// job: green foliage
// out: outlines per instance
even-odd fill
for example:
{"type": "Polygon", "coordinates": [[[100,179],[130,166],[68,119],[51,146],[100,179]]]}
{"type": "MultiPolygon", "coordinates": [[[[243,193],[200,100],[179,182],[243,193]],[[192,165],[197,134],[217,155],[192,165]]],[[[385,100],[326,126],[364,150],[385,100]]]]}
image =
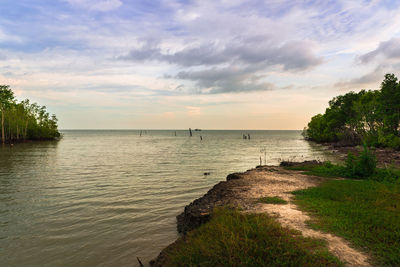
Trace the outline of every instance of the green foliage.
{"type": "Polygon", "coordinates": [[[386,74],[381,86],[381,90],[369,91],[362,90],[358,93],[352,92],[338,96],[329,101],[329,105],[324,114],[319,114],[311,118],[306,131],[305,136],[309,139],[319,142],[340,142],[351,145],[361,144],[363,141],[369,146],[391,147],[396,149],[400,149],[399,125],[400,121],[400,84],[394,74],[386,74]]]}
{"type": "Polygon", "coordinates": [[[46,139],[53,139],[61,136],[58,130],[57,119],[55,115],[50,116],[50,115],[46,110],[46,106],[40,106],[35,103],[31,104],[28,99],[18,103],[10,87],[6,85],[0,85],[0,105],[1,123],[2,133],[1,131],[2,143],[21,140],[46,139]]]}
{"type": "Polygon", "coordinates": [[[377,168],[375,155],[365,146],[363,152],[357,157],[350,152],[344,165],[333,164],[329,162],[326,162],[322,165],[309,165],[291,166],[286,168],[293,170],[305,171],[306,174],[324,177],[339,177],[363,179],[367,179],[377,181],[383,181],[391,183],[400,183],[400,170],[392,166],[385,168],[377,168]]]}
{"type": "Polygon", "coordinates": [[[392,133],[386,134],[388,135],[379,134],[378,139],[378,145],[381,145],[385,147],[390,147],[399,150],[400,148],[400,137],[392,133]]]}
{"type": "Polygon", "coordinates": [[[392,166],[390,166],[386,168],[377,168],[375,172],[371,177],[371,180],[379,181],[383,181],[389,183],[400,183],[400,170],[392,166]]]}
{"type": "Polygon", "coordinates": [[[242,214],[236,210],[222,208],[215,210],[210,221],[194,231],[188,233],[185,237],[181,237],[167,253],[167,266],[338,266],[342,265],[339,260],[329,253],[324,242],[320,240],[302,237],[300,232],[283,227],[275,220],[265,214],[242,214]]]}
{"type": "Polygon", "coordinates": [[[355,157],[352,153],[349,153],[346,162],[346,166],[347,174],[344,176],[351,177],[366,178],[372,176],[374,173],[376,168],[376,164],[377,164],[375,155],[368,149],[366,145],[364,145],[364,148],[362,152],[359,157],[355,157]]]}
{"type": "Polygon", "coordinates": [[[0,85],[0,109],[2,112],[7,109],[13,104],[14,100],[14,95],[12,91],[8,85],[0,85]]]}
{"type": "Polygon", "coordinates": [[[275,196],[276,197],[263,197],[259,199],[259,202],[267,204],[287,204],[288,202],[283,199],[279,197],[275,196]]]}
{"type": "Polygon", "coordinates": [[[400,184],[396,183],[385,183],[373,181],[339,180],[331,180],[318,187],[298,191],[294,192],[296,204],[302,209],[313,214],[316,219],[310,222],[312,226],[341,236],[349,240],[355,245],[372,255],[376,265],[387,266],[400,266],[400,184]]]}

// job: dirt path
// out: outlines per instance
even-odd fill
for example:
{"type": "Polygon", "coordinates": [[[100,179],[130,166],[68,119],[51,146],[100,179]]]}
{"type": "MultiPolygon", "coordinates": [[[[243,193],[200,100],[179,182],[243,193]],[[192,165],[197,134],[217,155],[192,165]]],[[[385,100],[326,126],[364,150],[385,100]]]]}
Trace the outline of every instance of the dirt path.
{"type": "Polygon", "coordinates": [[[304,236],[322,239],[326,240],[328,244],[328,249],[335,255],[343,261],[347,263],[347,266],[370,266],[368,256],[356,250],[350,246],[348,242],[341,238],[336,236],[311,229],[306,225],[306,221],[310,220],[309,216],[298,209],[296,205],[292,203],[292,191],[316,186],[324,179],[305,175],[296,172],[288,171],[281,168],[267,167],[257,171],[249,171],[244,174],[252,181],[251,189],[244,193],[246,198],[255,200],[261,197],[268,196],[278,196],[289,202],[287,205],[280,205],[256,203],[247,210],[250,212],[267,213],[275,217],[284,226],[298,230],[302,232],[304,236]]]}

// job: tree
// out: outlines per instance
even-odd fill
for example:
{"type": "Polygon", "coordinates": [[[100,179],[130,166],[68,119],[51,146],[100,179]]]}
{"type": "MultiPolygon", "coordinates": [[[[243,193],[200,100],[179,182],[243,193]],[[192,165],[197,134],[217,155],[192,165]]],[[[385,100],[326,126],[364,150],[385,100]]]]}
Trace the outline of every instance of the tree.
{"type": "Polygon", "coordinates": [[[2,144],[6,143],[5,142],[5,124],[4,126],[5,118],[5,114],[7,110],[11,107],[12,103],[14,103],[14,95],[9,85],[0,85],[0,102],[1,122],[1,132],[2,144]]]}
{"type": "Polygon", "coordinates": [[[18,103],[15,99],[12,91],[8,85],[0,85],[0,104],[1,126],[1,141],[4,145],[5,142],[16,140],[36,139],[38,140],[59,138],[60,134],[57,128],[57,119],[54,115],[50,117],[50,115],[46,110],[46,106],[40,106],[35,103],[30,104],[29,100],[25,100],[18,103]]]}
{"type": "Polygon", "coordinates": [[[398,136],[398,128],[400,120],[400,85],[395,75],[393,74],[386,74],[384,79],[381,85],[381,100],[380,98],[381,106],[381,111],[383,116],[384,128],[385,133],[391,133],[398,136]]]}
{"type": "Polygon", "coordinates": [[[329,106],[324,113],[313,117],[308,125],[306,135],[309,139],[321,142],[334,142],[339,141],[347,144],[351,144],[355,145],[364,142],[369,145],[395,148],[400,149],[399,125],[400,123],[400,83],[394,74],[386,74],[381,86],[381,90],[370,91],[362,90],[358,93],[352,92],[335,97],[329,102],[329,106]]]}

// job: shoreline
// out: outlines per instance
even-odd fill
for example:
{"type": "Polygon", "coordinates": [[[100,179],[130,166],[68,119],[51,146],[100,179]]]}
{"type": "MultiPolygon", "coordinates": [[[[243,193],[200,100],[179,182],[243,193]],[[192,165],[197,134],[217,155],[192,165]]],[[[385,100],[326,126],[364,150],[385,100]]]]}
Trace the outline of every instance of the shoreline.
{"type": "Polygon", "coordinates": [[[301,189],[317,186],[328,179],[326,178],[306,175],[297,171],[287,170],[281,167],[273,166],[257,166],[256,168],[240,173],[233,173],[228,175],[225,181],[220,182],[212,187],[206,194],[195,200],[185,207],[183,212],[177,216],[177,229],[181,236],[175,241],[161,251],[157,257],[150,262],[150,266],[165,266],[168,261],[167,253],[174,249],[179,241],[185,238],[185,234],[190,231],[197,228],[209,220],[212,212],[215,207],[228,206],[238,207],[245,213],[266,213],[274,218],[283,226],[297,230],[303,233],[304,236],[322,239],[326,240],[328,244],[328,249],[341,260],[352,266],[370,266],[368,256],[352,248],[349,243],[341,238],[335,236],[310,229],[306,226],[306,221],[310,219],[307,214],[300,211],[295,204],[291,202],[293,196],[290,192],[301,189]],[[266,204],[260,203],[258,199],[267,196],[277,196],[289,202],[284,205],[266,204]]]}
{"type": "Polygon", "coordinates": [[[20,139],[6,140],[5,143],[1,143],[1,140],[0,143],[2,145],[12,145],[17,144],[32,143],[39,142],[56,141],[60,141],[61,139],[61,137],[57,137],[59,138],[47,138],[29,139],[20,139]]]}

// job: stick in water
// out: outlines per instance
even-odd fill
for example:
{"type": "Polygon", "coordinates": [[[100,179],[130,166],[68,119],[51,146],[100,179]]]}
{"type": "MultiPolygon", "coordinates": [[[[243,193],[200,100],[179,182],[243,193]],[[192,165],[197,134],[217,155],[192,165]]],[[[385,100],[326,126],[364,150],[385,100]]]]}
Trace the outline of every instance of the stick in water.
{"type": "Polygon", "coordinates": [[[140,267],[144,267],[144,266],[140,260],[138,256],[137,259],[139,263],[140,267]]]}

